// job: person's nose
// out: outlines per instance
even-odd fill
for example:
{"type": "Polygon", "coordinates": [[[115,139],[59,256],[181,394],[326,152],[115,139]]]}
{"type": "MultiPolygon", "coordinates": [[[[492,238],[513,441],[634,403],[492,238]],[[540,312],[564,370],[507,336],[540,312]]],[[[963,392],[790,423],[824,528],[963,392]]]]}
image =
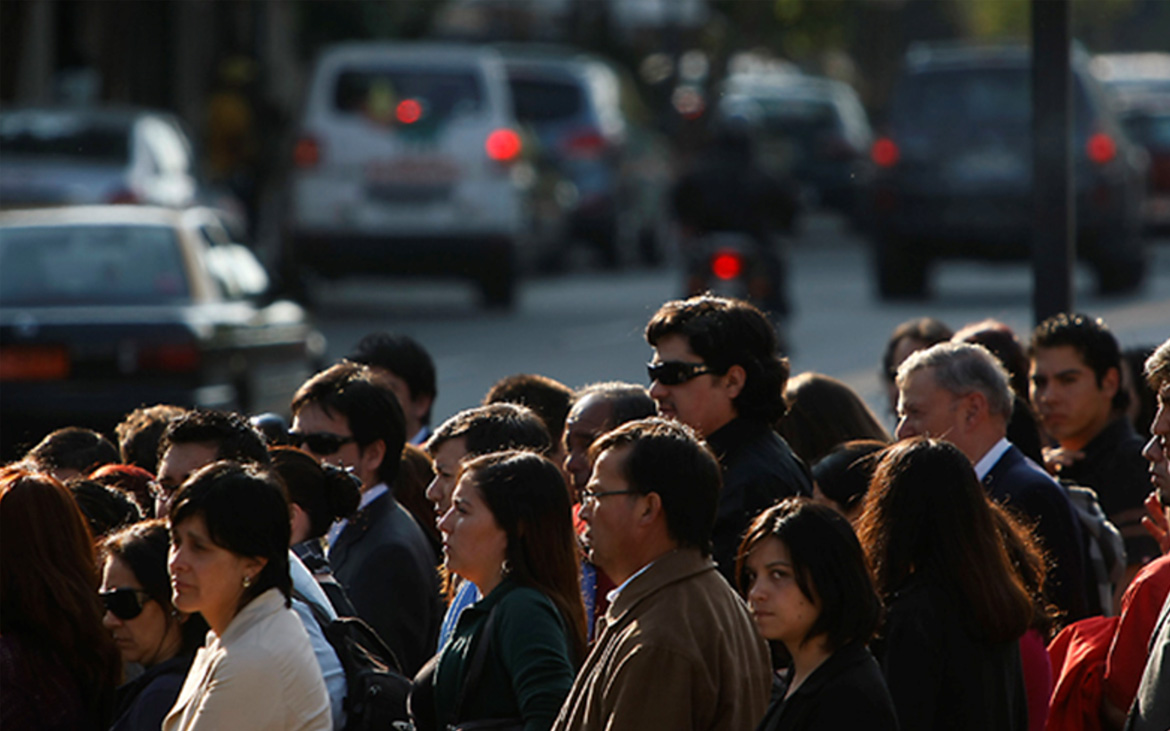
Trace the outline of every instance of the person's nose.
{"type": "Polygon", "coordinates": [[[1162,462],[1166,457],[1164,446],[1162,442],[1162,437],[1155,435],[1148,440],[1142,451],[1143,457],[1148,461],[1155,464],[1162,462]]]}
{"type": "Polygon", "coordinates": [[[438,529],[443,533],[450,534],[453,529],[453,515],[456,508],[452,507],[441,517],[437,524],[438,529]]]}
{"type": "Polygon", "coordinates": [[[898,440],[906,439],[917,435],[917,432],[906,418],[902,417],[898,422],[895,431],[895,438],[898,440]]]}
{"type": "Polygon", "coordinates": [[[595,501],[590,499],[582,498],[581,503],[581,508],[578,514],[579,518],[587,523],[591,522],[595,503],[595,501]]]}
{"type": "Polygon", "coordinates": [[[108,629],[113,629],[121,625],[122,621],[115,616],[111,611],[105,610],[102,616],[102,625],[108,629]]]}
{"type": "Polygon", "coordinates": [[[649,390],[649,395],[656,401],[661,401],[667,396],[669,389],[657,380],[651,382],[649,390]]]}
{"type": "Polygon", "coordinates": [[[590,466],[588,458],[586,454],[579,451],[570,451],[567,455],[564,464],[565,471],[573,476],[574,484],[577,487],[578,476],[584,474],[585,478],[589,476],[590,466]]]}
{"type": "Polygon", "coordinates": [[[748,596],[749,604],[756,604],[761,602],[766,598],[766,593],[762,582],[758,576],[757,578],[753,579],[749,587],[748,596]]]}
{"type": "Polygon", "coordinates": [[[438,476],[435,476],[427,486],[425,492],[425,497],[437,506],[439,504],[441,495],[440,489],[438,484],[439,480],[438,476]]]}

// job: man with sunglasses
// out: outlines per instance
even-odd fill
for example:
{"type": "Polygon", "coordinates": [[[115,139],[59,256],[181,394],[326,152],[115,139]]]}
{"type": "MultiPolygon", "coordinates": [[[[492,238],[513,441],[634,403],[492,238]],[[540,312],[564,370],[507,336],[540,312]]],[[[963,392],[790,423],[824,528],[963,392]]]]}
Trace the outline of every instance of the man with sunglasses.
{"type": "Polygon", "coordinates": [[[723,575],[734,584],[735,555],[742,535],[755,515],[785,497],[813,494],[809,470],[772,426],[787,412],[783,394],[789,374],[788,360],[779,355],[776,333],[768,318],[754,306],[742,300],[704,295],[665,303],[646,325],[645,338],[654,351],[648,370],[651,396],[658,404],[660,414],[691,426],[707,441],[723,467],[723,483],[713,535],[713,555],[723,575]]]}
{"type": "Polygon", "coordinates": [[[344,361],[312,377],[297,390],[290,407],[294,421],[289,440],[322,461],[351,469],[361,482],[362,497],[357,514],[330,530],[328,558],[336,579],[344,588],[359,616],[372,626],[398,658],[404,672],[411,677],[435,651],[440,615],[438,579],[434,569],[437,559],[417,521],[396,500],[391,489],[397,477],[406,435],[403,411],[395,395],[367,366],[344,361]]]}

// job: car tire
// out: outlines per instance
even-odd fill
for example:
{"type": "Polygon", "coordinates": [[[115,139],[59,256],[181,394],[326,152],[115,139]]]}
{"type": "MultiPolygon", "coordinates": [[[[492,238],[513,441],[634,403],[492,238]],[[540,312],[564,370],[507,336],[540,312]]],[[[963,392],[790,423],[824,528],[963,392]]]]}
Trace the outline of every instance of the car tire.
{"type": "Polygon", "coordinates": [[[1094,267],[1096,271],[1098,282],[1098,287],[1101,294],[1124,294],[1138,290],[1144,282],[1146,271],[1146,262],[1140,257],[1113,258],[1104,257],[1095,263],[1094,267]]]}
{"type": "Polygon", "coordinates": [[[925,257],[913,252],[916,247],[914,242],[898,241],[891,237],[884,237],[877,242],[875,254],[875,263],[879,296],[884,300],[919,299],[926,297],[928,262],[925,257]]]}
{"type": "Polygon", "coordinates": [[[484,306],[488,309],[499,310],[509,310],[514,309],[516,301],[517,275],[517,269],[513,254],[508,253],[501,253],[482,262],[480,269],[481,274],[479,281],[484,306]]]}

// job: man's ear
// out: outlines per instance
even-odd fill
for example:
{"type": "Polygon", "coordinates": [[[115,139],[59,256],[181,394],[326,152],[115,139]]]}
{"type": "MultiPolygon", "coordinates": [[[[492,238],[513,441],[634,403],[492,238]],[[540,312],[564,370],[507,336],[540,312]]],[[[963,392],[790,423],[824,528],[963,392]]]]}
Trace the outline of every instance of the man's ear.
{"type": "Polygon", "coordinates": [[[1106,372],[1101,381],[1101,390],[1111,399],[1114,397],[1120,388],[1121,384],[1121,377],[1119,369],[1115,367],[1111,367],[1106,372]]]}
{"type": "Polygon", "coordinates": [[[735,399],[742,391],[746,384],[746,370],[740,365],[736,364],[731,366],[723,376],[723,382],[731,399],[735,399]]]}
{"type": "MultiPolygon", "coordinates": [[[[411,396],[410,408],[413,416],[421,423],[433,404],[434,399],[433,395],[423,394],[416,396],[411,396]]],[[[415,435],[407,435],[408,440],[415,435]]]]}
{"type": "Polygon", "coordinates": [[[643,525],[648,525],[654,522],[658,517],[663,515],[663,507],[661,497],[657,492],[651,492],[645,496],[642,512],[638,515],[638,522],[643,525]]]}
{"type": "Polygon", "coordinates": [[[363,475],[371,475],[376,476],[386,454],[386,445],[383,439],[378,439],[361,448],[360,454],[359,477],[363,475]]]}
{"type": "Polygon", "coordinates": [[[971,426],[985,418],[989,413],[989,404],[985,394],[979,391],[973,391],[965,396],[963,406],[964,412],[963,417],[967,425],[971,426]]]}

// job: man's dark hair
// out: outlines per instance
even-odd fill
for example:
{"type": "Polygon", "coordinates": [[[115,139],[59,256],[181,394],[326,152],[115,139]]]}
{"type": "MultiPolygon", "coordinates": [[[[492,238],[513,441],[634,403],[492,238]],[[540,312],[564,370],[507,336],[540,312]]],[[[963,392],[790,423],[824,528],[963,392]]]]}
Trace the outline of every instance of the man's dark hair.
{"type": "Polygon", "coordinates": [[[140,521],[143,516],[138,504],[131,495],[117,488],[106,485],[86,477],[75,477],[65,482],[65,486],[69,489],[87,521],[95,540],[100,539],[117,529],[140,521]]]}
{"type": "Polygon", "coordinates": [[[1158,346],[1145,362],[1144,375],[1149,386],[1156,394],[1170,379],[1170,339],[1168,339],[1158,346]]]}
{"type": "MultiPolygon", "coordinates": [[[[403,334],[380,332],[365,335],[345,359],[353,362],[390,371],[405,382],[413,399],[426,394],[434,399],[437,395],[435,366],[430,355],[424,347],[411,337],[403,334]]],[[[429,425],[432,416],[429,407],[422,419],[422,424],[429,425]]]]}
{"type": "Polygon", "coordinates": [[[716,458],[704,441],[689,426],[673,420],[654,417],[627,423],[599,437],[589,449],[590,459],[595,462],[602,452],[629,447],[620,468],[630,488],[641,494],[657,493],[661,499],[669,534],[681,546],[696,547],[705,556],[711,554],[711,535],[715,521],[718,496],[722,486],[722,471],[716,458]]]}
{"type": "Polygon", "coordinates": [[[308,404],[316,404],[329,416],[341,415],[345,417],[356,442],[362,449],[380,439],[385,443],[385,453],[377,472],[379,479],[389,485],[395,480],[406,440],[404,411],[392,391],[376,381],[369,367],[353,362],[343,361],[313,376],[298,389],[292,401],[291,410],[294,417],[308,404]]]}
{"type": "Polygon", "coordinates": [[[1097,383],[1100,387],[1109,370],[1115,368],[1118,372],[1119,386],[1110,406],[1116,411],[1124,410],[1128,406],[1129,394],[1121,385],[1121,351],[1117,340],[1101,318],[1094,319],[1080,313],[1062,313],[1049,318],[1038,325],[1033,332],[1029,352],[1034,358],[1038,349],[1071,346],[1096,376],[1097,383]]]}
{"type": "Polygon", "coordinates": [[[760,310],[746,301],[709,295],[703,295],[669,302],[659,309],[646,326],[645,337],[650,346],[656,346],[663,337],[679,334],[687,339],[691,350],[716,373],[722,374],[735,365],[740,365],[746,374],[745,385],[733,402],[738,416],[773,424],[786,413],[785,388],[790,371],[788,360],[778,354],[778,341],[772,324],[760,310]]]}
{"type": "Polygon", "coordinates": [[[159,442],[158,455],[160,460],[172,445],[200,443],[217,445],[216,459],[251,463],[266,467],[271,462],[264,438],[249,422],[247,418],[237,413],[197,408],[187,411],[169,422],[159,442]]]}
{"type": "Polygon", "coordinates": [[[597,396],[611,407],[609,420],[610,428],[632,421],[657,415],[657,405],[644,386],[623,382],[612,381],[590,384],[582,388],[575,393],[574,404],[589,396],[597,396]]]}
{"type": "Polygon", "coordinates": [[[921,317],[904,322],[897,326],[891,334],[883,351],[882,364],[882,373],[885,380],[893,382],[896,377],[896,365],[894,359],[895,350],[900,342],[906,339],[913,339],[924,343],[926,347],[951,339],[953,335],[952,330],[944,323],[932,317],[921,317]]]}
{"type": "Polygon", "coordinates": [[[780,539],[788,551],[796,584],[809,603],[818,605],[818,616],[801,640],[802,644],[824,634],[826,647],[833,652],[851,642],[869,643],[882,616],[882,603],[875,589],[862,547],[849,521],[832,507],[813,503],[809,498],[791,497],[768,509],[754,520],[739,549],[736,576],[742,593],[747,595],[750,585],[745,563],[752,550],[769,538],[780,539]]]}
{"type": "Polygon", "coordinates": [[[83,474],[87,474],[100,466],[119,462],[120,457],[114,444],[101,434],[93,430],[79,427],[65,427],[51,432],[27,453],[26,458],[32,461],[41,470],[46,471],[62,469],[77,470],[83,474]]]}
{"type": "Polygon", "coordinates": [[[189,518],[198,515],[203,518],[211,541],[239,556],[266,558],[267,563],[244,592],[241,607],[270,588],[277,587],[284,596],[286,607],[291,605],[291,582],[288,557],[291,528],[286,490],[279,478],[265,469],[232,461],[218,461],[202,467],[187,479],[175,494],[169,515],[170,530],[189,518]]]}
{"type": "Polygon", "coordinates": [[[469,457],[512,449],[528,450],[542,455],[550,451],[551,439],[543,420],[530,408],[512,403],[496,403],[462,411],[443,422],[426,443],[425,450],[432,455],[442,443],[463,437],[469,457]]]}
{"type": "Polygon", "coordinates": [[[186,409],[179,406],[164,404],[140,407],[130,412],[115,428],[122,463],[138,466],[153,474],[158,472],[159,442],[169,422],[185,413],[186,409]]]}
{"type": "Polygon", "coordinates": [[[558,444],[564,430],[565,422],[573,400],[573,391],[567,386],[549,377],[535,374],[517,374],[500,379],[490,388],[483,401],[483,405],[498,403],[512,403],[526,406],[534,411],[544,422],[553,443],[558,444]]]}

